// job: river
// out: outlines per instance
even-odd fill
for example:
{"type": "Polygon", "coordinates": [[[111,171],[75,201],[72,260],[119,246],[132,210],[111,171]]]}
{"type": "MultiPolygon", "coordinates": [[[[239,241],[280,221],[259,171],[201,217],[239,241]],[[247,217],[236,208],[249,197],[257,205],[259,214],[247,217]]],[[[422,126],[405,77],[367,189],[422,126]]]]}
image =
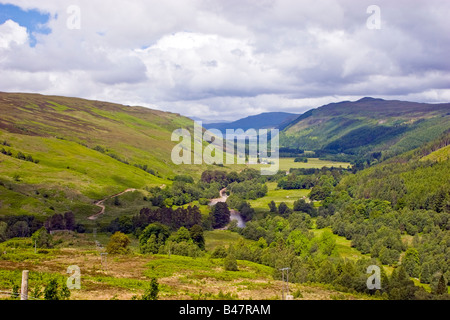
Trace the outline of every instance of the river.
{"type": "MultiPolygon", "coordinates": [[[[230,209],[230,220],[236,220],[237,222],[237,226],[241,228],[244,228],[246,224],[245,223],[239,212],[233,209],[230,209]]],[[[220,192],[220,198],[212,199],[210,201],[209,205],[211,206],[216,204],[219,202],[226,202],[227,199],[226,188],[223,188],[220,192]]]]}

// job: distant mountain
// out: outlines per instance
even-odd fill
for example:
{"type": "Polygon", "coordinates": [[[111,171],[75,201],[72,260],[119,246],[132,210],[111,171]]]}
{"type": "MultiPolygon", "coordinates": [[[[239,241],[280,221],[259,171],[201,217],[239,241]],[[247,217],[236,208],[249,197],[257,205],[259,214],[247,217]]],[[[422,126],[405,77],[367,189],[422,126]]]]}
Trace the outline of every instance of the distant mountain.
{"type": "Polygon", "coordinates": [[[282,128],[300,115],[296,114],[283,112],[268,112],[252,116],[250,116],[232,122],[224,123],[216,123],[202,124],[206,129],[210,129],[214,128],[220,130],[225,134],[226,129],[243,129],[244,131],[252,128],[257,130],[261,129],[282,128]]]}
{"type": "MultiPolygon", "coordinates": [[[[188,117],[191,119],[197,122],[202,122],[202,125],[214,123],[219,123],[215,120],[208,120],[202,119],[198,117],[188,117]]],[[[233,121],[221,121],[223,122],[219,122],[222,123],[229,123],[233,121]]]]}
{"type": "Polygon", "coordinates": [[[280,146],[288,148],[297,148],[315,151],[320,155],[328,154],[341,155],[352,157],[369,157],[374,153],[381,154],[384,159],[418,147],[425,143],[435,139],[446,130],[450,128],[450,103],[440,104],[431,104],[392,100],[392,101],[367,97],[354,102],[347,101],[329,104],[309,111],[301,115],[289,123],[280,135],[280,146]]]}

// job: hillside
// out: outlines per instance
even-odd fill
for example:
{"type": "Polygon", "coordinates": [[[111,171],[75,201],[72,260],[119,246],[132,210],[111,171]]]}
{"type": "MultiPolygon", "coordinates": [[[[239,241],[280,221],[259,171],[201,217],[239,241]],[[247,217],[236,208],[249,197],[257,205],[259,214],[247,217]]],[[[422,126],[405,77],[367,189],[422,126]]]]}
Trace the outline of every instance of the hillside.
{"type": "MultiPolygon", "coordinates": [[[[146,108],[126,106],[110,103],[73,98],[16,93],[0,93],[0,195],[0,214],[24,214],[43,215],[72,210],[77,215],[86,216],[95,213],[98,209],[93,202],[129,188],[143,189],[147,187],[170,183],[169,178],[181,172],[186,173],[185,168],[178,167],[170,161],[170,155],[175,142],[171,142],[171,131],[181,127],[192,128],[192,120],[172,113],[157,111],[146,108]]],[[[202,166],[190,167],[193,175],[201,174],[202,166]]]]}
{"type": "Polygon", "coordinates": [[[370,98],[364,98],[355,102],[347,101],[329,104],[316,109],[311,110],[300,116],[289,124],[280,136],[280,145],[289,148],[297,148],[317,151],[320,155],[327,154],[339,154],[350,155],[350,159],[354,160],[356,156],[370,157],[373,153],[381,152],[383,159],[414,149],[436,138],[443,132],[450,127],[450,104],[430,104],[401,101],[392,101],[370,98]]]}
{"type": "Polygon", "coordinates": [[[420,147],[359,172],[355,175],[346,177],[340,184],[347,189],[357,198],[364,199],[376,199],[389,201],[394,206],[398,208],[407,207],[412,210],[417,209],[433,210],[437,212],[444,212],[450,210],[450,148],[450,130],[438,138],[420,147]]]}
{"type": "Polygon", "coordinates": [[[240,119],[232,122],[222,123],[214,123],[202,124],[206,129],[210,129],[214,128],[220,130],[225,134],[227,129],[243,129],[244,131],[252,128],[257,130],[260,129],[281,128],[289,123],[298,116],[297,114],[281,112],[268,112],[240,119]]]}

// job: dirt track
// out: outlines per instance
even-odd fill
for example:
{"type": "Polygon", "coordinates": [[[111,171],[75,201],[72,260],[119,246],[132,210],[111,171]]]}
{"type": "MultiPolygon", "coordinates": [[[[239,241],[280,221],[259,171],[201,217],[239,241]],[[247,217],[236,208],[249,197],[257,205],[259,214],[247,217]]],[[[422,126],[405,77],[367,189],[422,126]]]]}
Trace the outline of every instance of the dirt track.
{"type": "Polygon", "coordinates": [[[104,214],[105,210],[105,205],[102,203],[107,200],[114,197],[119,196],[127,192],[131,192],[136,190],[137,189],[129,188],[119,193],[108,197],[101,200],[95,202],[94,205],[95,205],[101,208],[100,211],[93,215],[88,217],[89,220],[96,220],[100,215],[104,214]]]}

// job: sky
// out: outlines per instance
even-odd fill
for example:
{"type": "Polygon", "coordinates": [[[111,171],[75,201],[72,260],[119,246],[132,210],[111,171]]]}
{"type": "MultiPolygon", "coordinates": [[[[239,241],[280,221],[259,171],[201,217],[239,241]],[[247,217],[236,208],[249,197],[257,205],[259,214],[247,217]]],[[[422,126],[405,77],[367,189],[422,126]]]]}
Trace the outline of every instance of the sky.
{"type": "Polygon", "coordinates": [[[450,102],[450,0],[397,0],[393,1],[361,0],[157,0],[107,0],[33,0],[0,1],[0,92],[29,92],[77,97],[152,108],[207,120],[228,121],[264,112],[277,111],[300,113],[333,102],[371,97],[433,103],[450,102]]]}

